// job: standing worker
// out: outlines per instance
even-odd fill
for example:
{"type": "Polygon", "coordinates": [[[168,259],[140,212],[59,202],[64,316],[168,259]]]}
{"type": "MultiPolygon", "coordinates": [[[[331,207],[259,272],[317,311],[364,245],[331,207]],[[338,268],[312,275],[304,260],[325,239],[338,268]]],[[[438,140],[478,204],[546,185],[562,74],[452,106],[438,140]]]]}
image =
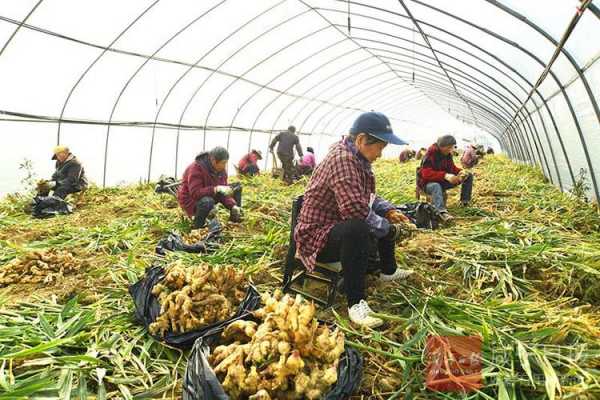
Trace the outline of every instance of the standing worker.
{"type": "Polygon", "coordinates": [[[252,176],[257,175],[261,172],[258,166],[258,160],[262,160],[262,152],[259,150],[255,150],[253,149],[250,153],[246,154],[239,162],[237,168],[240,175],[248,176],[252,176]]]}
{"type": "Polygon", "coordinates": [[[213,210],[217,202],[223,204],[230,212],[230,222],[241,222],[241,185],[228,185],[227,164],[229,157],[228,151],[222,147],[216,147],[209,152],[200,153],[184,172],[181,185],[177,194],[178,202],[182,208],[193,221],[193,228],[197,229],[205,226],[206,219],[213,210]]]}
{"type": "Polygon", "coordinates": [[[50,181],[41,180],[38,184],[38,193],[43,196],[48,195],[50,190],[53,190],[53,195],[64,200],[69,194],[82,191],[87,188],[88,184],[84,169],[82,165],[66,146],[56,146],[53,151],[53,155],[52,160],[56,160],[55,167],[55,171],[50,181]]]}
{"type": "Polygon", "coordinates": [[[445,135],[438,138],[437,142],[431,145],[423,158],[420,166],[417,170],[417,182],[418,190],[422,190],[432,197],[433,205],[440,214],[441,219],[446,222],[454,218],[447,212],[445,191],[462,184],[460,198],[461,203],[464,207],[470,202],[472,193],[473,181],[473,175],[456,167],[453,161],[453,153],[456,146],[456,139],[450,135],[445,135]]]}
{"type": "Polygon", "coordinates": [[[282,167],[284,171],[283,179],[287,184],[291,184],[293,182],[294,174],[294,166],[293,162],[294,158],[294,147],[295,147],[299,157],[302,158],[303,154],[298,137],[295,133],[297,129],[293,126],[289,126],[287,131],[284,131],[278,134],[272,141],[270,145],[271,154],[275,146],[278,142],[277,155],[282,164],[282,167]]]}
{"type": "Polygon", "coordinates": [[[375,178],[370,165],[380,156],[386,144],[406,144],[394,134],[388,118],[380,112],[367,112],[359,116],[352,126],[349,136],[332,146],[328,154],[315,170],[306,190],[294,234],[297,245],[296,255],[308,270],[313,270],[317,262],[341,262],[350,321],[361,326],[376,327],[384,322],[375,316],[366,301],[365,280],[369,255],[369,244],[371,235],[377,238],[381,269],[380,280],[386,282],[405,278],[413,272],[397,268],[395,256],[395,243],[409,227],[406,223],[407,219],[393,205],[375,195],[375,178]]]}

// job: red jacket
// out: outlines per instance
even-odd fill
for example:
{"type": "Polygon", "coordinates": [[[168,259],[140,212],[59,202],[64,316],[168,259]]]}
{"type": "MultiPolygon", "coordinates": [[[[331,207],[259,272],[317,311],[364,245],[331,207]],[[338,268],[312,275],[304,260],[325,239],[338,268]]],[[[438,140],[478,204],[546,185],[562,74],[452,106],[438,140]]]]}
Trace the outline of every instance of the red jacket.
{"type": "Polygon", "coordinates": [[[258,165],[257,163],[258,159],[258,155],[254,152],[251,152],[247,154],[238,162],[238,167],[240,171],[245,171],[248,166],[251,165],[255,165],[258,169],[258,165]]]}
{"type": "Polygon", "coordinates": [[[227,172],[223,172],[219,173],[214,170],[210,162],[208,153],[201,153],[196,158],[194,162],[188,166],[184,172],[181,185],[177,194],[178,201],[180,205],[190,217],[194,216],[196,203],[203,197],[211,197],[222,204],[229,209],[236,205],[235,200],[230,196],[224,196],[215,194],[215,186],[222,185],[227,185],[227,172]]]}
{"type": "Polygon", "coordinates": [[[461,170],[455,165],[451,154],[446,156],[441,153],[436,143],[430,146],[422,160],[417,173],[417,184],[420,188],[424,188],[426,184],[433,182],[444,182],[446,173],[457,175],[461,170]]]}

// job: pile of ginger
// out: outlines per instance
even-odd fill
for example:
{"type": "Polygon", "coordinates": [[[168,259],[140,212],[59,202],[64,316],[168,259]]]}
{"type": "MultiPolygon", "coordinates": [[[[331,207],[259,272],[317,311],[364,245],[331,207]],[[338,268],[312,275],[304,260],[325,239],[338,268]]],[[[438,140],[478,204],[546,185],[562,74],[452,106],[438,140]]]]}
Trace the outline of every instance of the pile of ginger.
{"type": "Polygon", "coordinates": [[[157,296],[161,307],[160,314],[154,323],[150,324],[149,329],[151,333],[164,336],[165,332],[182,333],[192,331],[213,323],[225,320],[233,316],[246,295],[247,281],[243,271],[230,267],[214,268],[208,265],[202,265],[187,267],[178,261],[166,267],[164,279],[158,284],[153,287],[152,294],[157,296]]]}
{"type": "Polygon", "coordinates": [[[15,283],[44,283],[46,284],[58,281],[65,275],[79,271],[82,268],[86,268],[89,264],[84,260],[79,260],[72,254],[63,250],[51,249],[44,251],[35,251],[27,253],[13,260],[0,268],[0,287],[15,283]]]}
{"type": "Polygon", "coordinates": [[[337,329],[331,330],[327,325],[319,324],[315,316],[315,305],[306,301],[299,295],[294,298],[276,291],[273,296],[267,294],[263,295],[264,307],[254,311],[254,316],[259,322],[240,320],[235,321],[225,328],[222,337],[226,344],[215,348],[208,360],[231,399],[267,400],[272,399],[318,399],[323,397],[337,380],[337,370],[339,359],[344,350],[344,334],[337,329]]]}

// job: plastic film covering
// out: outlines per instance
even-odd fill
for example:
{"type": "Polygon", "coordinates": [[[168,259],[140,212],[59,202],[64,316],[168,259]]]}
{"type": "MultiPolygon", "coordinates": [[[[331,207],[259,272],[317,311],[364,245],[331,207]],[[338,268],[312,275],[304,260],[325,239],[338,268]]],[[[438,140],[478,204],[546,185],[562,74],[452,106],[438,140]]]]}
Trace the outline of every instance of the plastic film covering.
{"type": "MultiPolygon", "coordinates": [[[[0,5],[0,125],[5,146],[13,149],[3,157],[0,172],[0,194],[20,189],[18,164],[30,159],[38,176],[50,174],[49,150],[57,143],[66,144],[84,162],[90,179],[101,186],[157,179],[162,174],[179,176],[196,153],[219,145],[230,149],[230,169],[250,148],[263,150],[262,168],[272,167],[268,146],[275,134],[293,124],[297,127],[303,147],[314,147],[319,161],[331,144],[343,137],[359,113],[374,110],[387,113],[396,132],[414,148],[425,147],[443,132],[457,135],[461,147],[472,141],[497,148],[516,161],[538,166],[552,183],[569,191],[584,169],[590,198],[598,198],[600,182],[600,65],[600,17],[598,1],[581,0],[552,1],[474,0],[450,2],[442,0],[267,0],[263,1],[219,0],[202,1],[178,0],[87,1],[7,0],[0,5]]],[[[403,149],[387,146],[384,157],[395,157],[403,149]]]]}

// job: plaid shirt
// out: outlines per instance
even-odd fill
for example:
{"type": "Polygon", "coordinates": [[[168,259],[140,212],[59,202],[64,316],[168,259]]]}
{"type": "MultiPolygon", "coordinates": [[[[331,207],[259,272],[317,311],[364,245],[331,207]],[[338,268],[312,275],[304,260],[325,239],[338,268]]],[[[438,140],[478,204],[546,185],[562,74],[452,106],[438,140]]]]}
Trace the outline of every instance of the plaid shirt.
{"type": "Polygon", "coordinates": [[[300,259],[307,268],[312,271],[315,265],[317,256],[326,245],[329,232],[337,224],[347,220],[356,218],[365,220],[375,235],[379,237],[385,236],[389,230],[389,223],[382,217],[395,206],[375,196],[375,178],[372,172],[370,163],[359,154],[353,144],[344,140],[334,145],[327,156],[316,168],[311,178],[306,191],[294,235],[297,246],[296,257],[300,259]]]}

